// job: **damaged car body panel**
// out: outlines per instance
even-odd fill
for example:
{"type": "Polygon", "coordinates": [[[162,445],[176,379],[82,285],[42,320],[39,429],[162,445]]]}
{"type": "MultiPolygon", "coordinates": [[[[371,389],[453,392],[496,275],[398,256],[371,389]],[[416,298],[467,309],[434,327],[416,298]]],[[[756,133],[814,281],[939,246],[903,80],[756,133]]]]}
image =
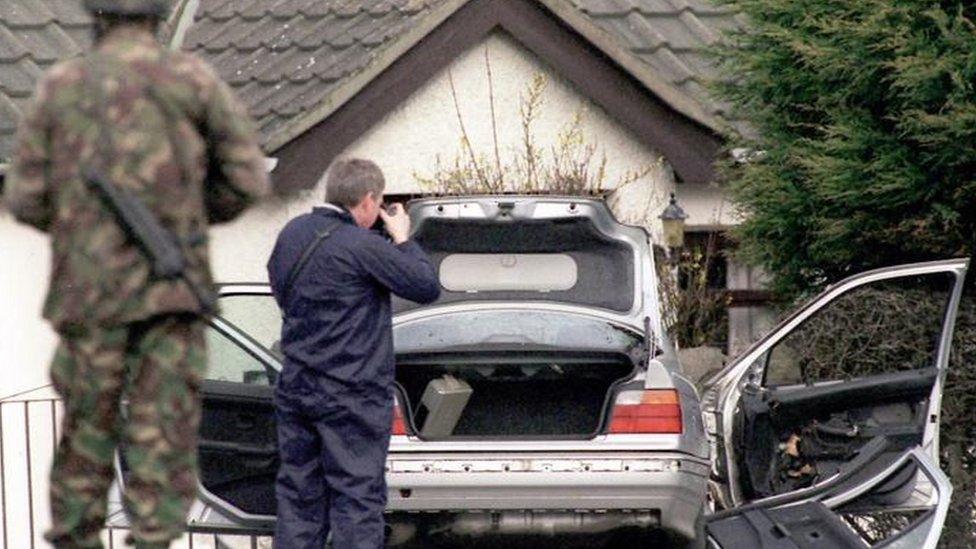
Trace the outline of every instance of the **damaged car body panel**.
{"type": "MultiPolygon", "coordinates": [[[[924,449],[917,447],[899,455],[897,459],[871,465],[864,459],[850,468],[850,472],[814,488],[773,497],[709,516],[705,528],[707,544],[714,549],[725,549],[745,546],[763,549],[798,549],[813,544],[822,549],[849,549],[867,547],[882,547],[904,549],[929,549],[937,546],[942,525],[946,517],[952,489],[948,479],[924,449]],[[895,477],[901,476],[904,471],[917,472],[919,479],[931,488],[929,501],[925,505],[896,514],[897,510],[880,508],[871,500],[895,477]]],[[[873,447],[864,448],[875,459],[884,441],[878,439],[873,447]]]]}
{"type": "MultiPolygon", "coordinates": [[[[794,502],[775,513],[782,528],[794,520],[808,520],[813,535],[838,536],[831,547],[863,547],[877,531],[852,528],[859,535],[857,543],[836,540],[851,539],[851,531],[817,529],[835,521],[832,511],[815,506],[813,497],[848,475],[860,480],[870,469],[904,461],[903,466],[878,479],[862,499],[862,507],[875,513],[937,511],[949,498],[942,473],[931,471],[938,460],[938,429],[941,399],[955,319],[968,267],[967,258],[878,269],[839,282],[796,312],[707,382],[701,405],[712,452],[710,490],[718,506],[741,518],[761,501],[764,510],[782,498],[794,502]],[[796,501],[809,507],[799,513],[796,501]],[[823,525],[813,515],[823,516],[823,525]]],[[[902,533],[930,527],[925,535],[937,540],[941,519],[901,525],[902,533]]],[[[752,514],[746,522],[777,521],[752,514]]]]}

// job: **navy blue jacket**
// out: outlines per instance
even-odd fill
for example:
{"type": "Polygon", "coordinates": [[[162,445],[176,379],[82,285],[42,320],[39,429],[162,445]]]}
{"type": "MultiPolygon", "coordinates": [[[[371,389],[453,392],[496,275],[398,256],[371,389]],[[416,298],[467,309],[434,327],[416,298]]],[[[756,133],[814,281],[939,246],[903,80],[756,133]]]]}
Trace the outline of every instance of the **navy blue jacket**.
{"type": "Polygon", "coordinates": [[[368,230],[358,227],[350,214],[327,207],[315,207],[313,211],[291,220],[280,233],[267,266],[272,292],[284,315],[281,346],[286,359],[278,390],[290,393],[306,385],[307,392],[322,391],[333,394],[390,395],[394,378],[394,360],[392,338],[390,293],[415,302],[428,303],[438,299],[440,288],[436,272],[420,246],[411,241],[396,245],[368,230]],[[290,272],[318,231],[333,227],[331,235],[321,243],[288,292],[287,302],[283,302],[284,286],[290,272]],[[307,373],[313,373],[316,387],[308,387],[307,373]]]}

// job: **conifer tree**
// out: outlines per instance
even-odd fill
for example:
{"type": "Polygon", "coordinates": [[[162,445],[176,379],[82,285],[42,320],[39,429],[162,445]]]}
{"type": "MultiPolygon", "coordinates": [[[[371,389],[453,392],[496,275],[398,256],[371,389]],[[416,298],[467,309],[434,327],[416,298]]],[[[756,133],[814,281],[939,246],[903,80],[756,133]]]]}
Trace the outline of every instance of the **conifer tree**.
{"type": "Polygon", "coordinates": [[[976,224],[976,2],[969,0],[732,0],[727,3],[743,13],[749,23],[720,53],[729,82],[718,93],[732,104],[735,116],[747,120],[756,137],[732,136],[732,146],[750,151],[752,161],[726,169],[734,196],[746,219],[738,230],[742,254],[770,271],[776,291],[793,296],[868,267],[969,254],[976,224]]]}
{"type": "MultiPolygon", "coordinates": [[[[901,263],[974,254],[976,237],[976,0],[716,0],[742,13],[745,30],[733,32],[717,51],[727,79],[714,92],[730,104],[730,118],[745,121],[746,132],[729,132],[729,148],[747,152],[721,170],[745,221],[735,231],[742,259],[763,266],[770,276],[772,289],[789,300],[811,293],[847,275],[870,268],[901,263]]],[[[941,546],[976,548],[976,294],[970,287],[956,326],[951,363],[942,406],[942,467],[950,474],[955,491],[941,546]]]]}

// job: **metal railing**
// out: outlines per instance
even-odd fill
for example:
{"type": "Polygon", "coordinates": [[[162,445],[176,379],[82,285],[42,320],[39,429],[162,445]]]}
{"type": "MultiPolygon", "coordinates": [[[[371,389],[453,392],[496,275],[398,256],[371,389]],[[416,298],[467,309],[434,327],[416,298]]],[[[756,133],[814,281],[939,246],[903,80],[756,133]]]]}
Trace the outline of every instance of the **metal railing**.
{"type": "MultiPolygon", "coordinates": [[[[0,400],[0,549],[34,549],[51,547],[42,537],[50,523],[48,499],[48,472],[60,434],[60,422],[63,415],[62,403],[47,386],[0,400]]],[[[176,549],[270,549],[272,539],[267,532],[236,529],[202,528],[190,526],[186,534],[171,546],[176,549]]],[[[128,528],[108,525],[102,533],[103,545],[109,549],[124,548],[128,528]]]]}

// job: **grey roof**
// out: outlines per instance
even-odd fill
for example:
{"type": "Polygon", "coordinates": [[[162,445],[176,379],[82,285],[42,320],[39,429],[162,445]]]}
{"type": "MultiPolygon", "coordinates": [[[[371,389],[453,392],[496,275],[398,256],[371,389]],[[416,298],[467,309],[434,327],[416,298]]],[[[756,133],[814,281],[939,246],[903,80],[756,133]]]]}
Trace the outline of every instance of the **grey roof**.
{"type": "Polygon", "coordinates": [[[9,157],[12,150],[16,127],[33,92],[39,76],[57,61],[79,54],[91,46],[91,21],[81,4],[81,0],[0,0],[0,161],[9,157]]]}
{"type": "MultiPolygon", "coordinates": [[[[469,0],[202,0],[182,47],[204,55],[236,90],[256,119],[267,151],[276,149],[327,117],[393,61],[469,0]]],[[[729,9],[712,7],[708,0],[538,0],[603,50],[679,112],[718,132],[723,124],[723,105],[709,98],[704,83],[716,75],[703,50],[720,38],[720,30],[742,24],[729,9]]]]}
{"type": "Polygon", "coordinates": [[[744,17],[726,6],[718,6],[710,0],[571,0],[577,9],[610,37],[616,44],[647,67],[654,74],[650,77],[662,80],[700,106],[699,121],[718,131],[725,121],[740,126],[741,122],[728,120],[728,106],[712,98],[707,90],[708,82],[720,76],[714,62],[706,50],[721,40],[724,31],[743,28],[746,23],[744,17]]]}
{"type": "MultiPolygon", "coordinates": [[[[80,0],[0,0],[0,163],[10,158],[13,150],[16,128],[42,74],[57,62],[83,53],[91,48],[93,36],[93,22],[80,0]]],[[[165,38],[171,36],[178,15],[182,13],[187,0],[178,0],[173,3],[173,16],[162,26],[160,34],[165,38]]]]}
{"type": "Polygon", "coordinates": [[[258,126],[266,149],[273,149],[282,144],[280,136],[286,133],[291,137],[301,132],[302,121],[322,106],[333,103],[341,86],[361,75],[382,55],[389,53],[400,39],[428,22],[436,7],[447,3],[442,0],[200,0],[194,23],[187,32],[182,47],[203,55],[235,90],[248,107],[258,126]]]}
{"type": "MultiPolygon", "coordinates": [[[[200,0],[189,26],[172,19],[175,35],[182,38],[182,46],[207,58],[236,91],[257,121],[266,150],[275,150],[329,115],[465,3],[475,0],[200,0]]],[[[708,0],[538,0],[679,112],[716,131],[725,123],[723,106],[709,97],[704,87],[707,80],[717,75],[703,50],[719,38],[720,30],[743,25],[739,17],[724,8],[713,7],[708,0]]],[[[78,54],[90,47],[91,22],[78,0],[0,0],[0,161],[10,156],[15,128],[39,75],[56,61],[78,54]]],[[[186,0],[177,3],[179,12],[186,0]]]]}

